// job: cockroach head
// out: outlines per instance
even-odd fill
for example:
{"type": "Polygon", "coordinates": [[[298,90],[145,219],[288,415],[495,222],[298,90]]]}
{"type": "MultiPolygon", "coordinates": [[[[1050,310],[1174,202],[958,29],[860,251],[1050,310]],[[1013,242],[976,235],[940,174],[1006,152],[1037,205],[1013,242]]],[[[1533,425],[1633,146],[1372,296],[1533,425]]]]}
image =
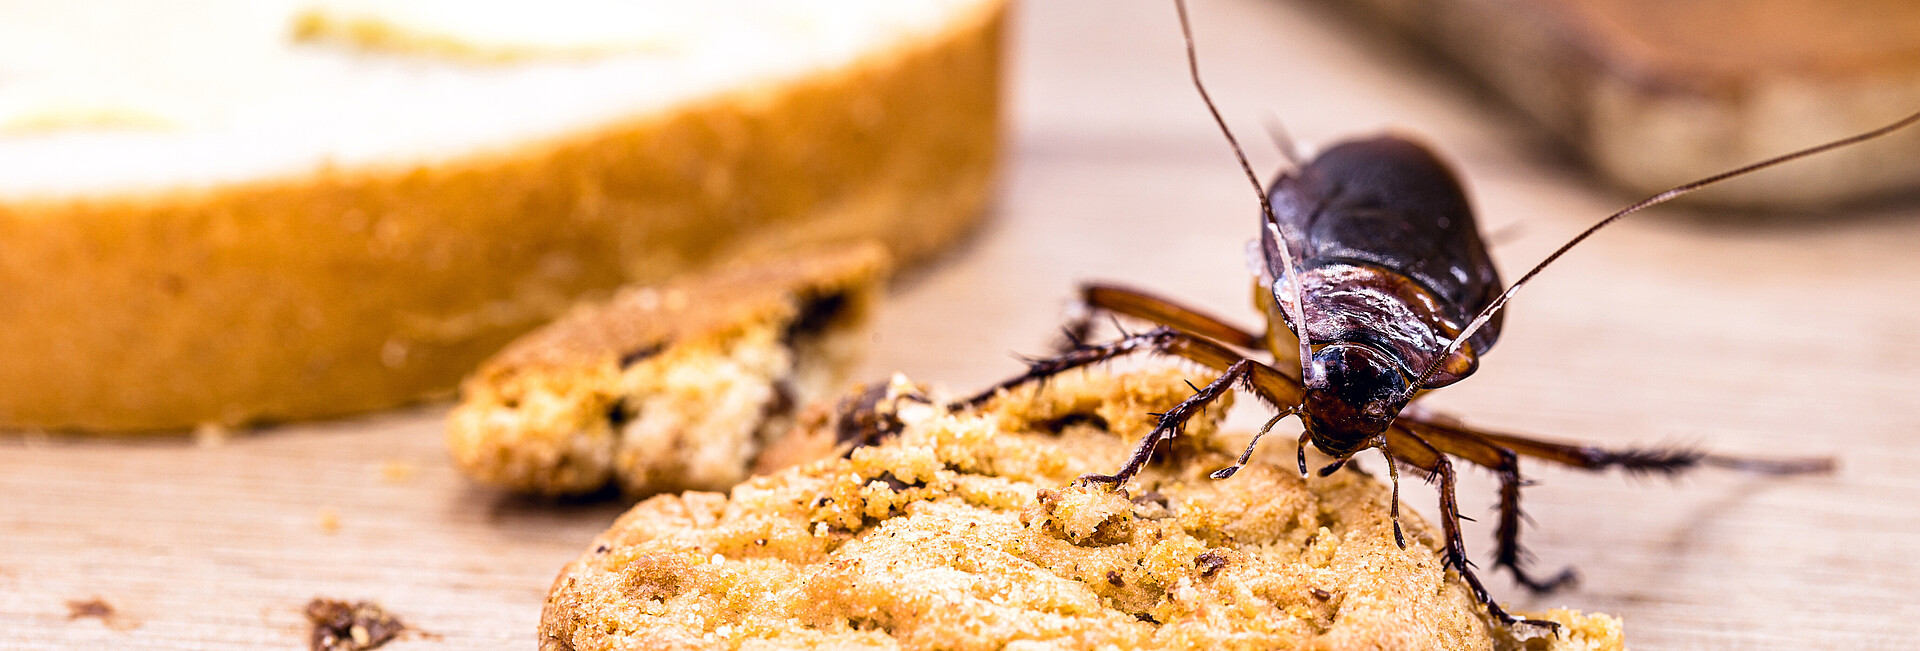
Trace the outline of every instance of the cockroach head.
{"type": "Polygon", "coordinates": [[[1406,404],[1407,377],[1389,354],[1362,343],[1340,342],[1325,346],[1313,354],[1307,369],[1304,424],[1316,447],[1334,457],[1344,457],[1367,447],[1383,433],[1406,404]]]}

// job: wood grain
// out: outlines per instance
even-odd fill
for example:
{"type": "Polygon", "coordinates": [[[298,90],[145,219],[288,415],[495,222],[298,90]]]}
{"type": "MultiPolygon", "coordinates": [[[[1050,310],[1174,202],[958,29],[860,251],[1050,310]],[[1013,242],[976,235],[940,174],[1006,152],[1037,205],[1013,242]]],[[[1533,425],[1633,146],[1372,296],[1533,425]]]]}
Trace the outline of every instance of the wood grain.
{"type": "MultiPolygon", "coordinates": [[[[1798,222],[1662,210],[1621,224],[1570,256],[1515,301],[1503,338],[1477,375],[1431,398],[1435,405],[1480,425],[1608,444],[1697,442],[1734,453],[1839,455],[1836,476],[1778,480],[1707,471],[1677,482],[1595,477],[1530,465],[1528,539],[1543,568],[1577,565],[1586,580],[1576,589],[1534,598],[1494,576],[1495,592],[1518,608],[1568,606],[1623,615],[1633,647],[1708,649],[1901,648],[1920,602],[1920,346],[1920,209],[1906,206],[1798,222]]],[[[557,504],[517,498],[470,485],[453,473],[440,448],[441,406],[365,419],[275,428],[204,447],[190,440],[91,439],[16,433],[0,437],[0,648],[242,649],[302,647],[301,607],[312,597],[376,600],[431,635],[401,639],[389,649],[530,648],[542,598],[555,572],[622,509],[617,503],[557,504]],[[70,618],[66,603],[100,597],[118,619],[70,618]]],[[[1187,83],[1171,6],[1151,0],[1046,0],[1026,3],[1018,27],[1011,157],[993,219],[962,252],[905,280],[880,315],[866,378],[897,370],[956,387],[980,386],[1019,369],[1009,353],[1042,351],[1075,280],[1098,277],[1167,291],[1251,325],[1243,249],[1257,204],[1187,83]]],[[[1634,198],[1606,193],[1538,149],[1499,107],[1486,107],[1396,46],[1376,43],[1314,5],[1228,0],[1195,3],[1203,67],[1216,96],[1262,170],[1277,164],[1260,122],[1275,115],[1307,145],[1390,127],[1422,135],[1458,164],[1488,228],[1519,227],[1494,253],[1510,278],[1582,226],[1634,198]]],[[[1489,478],[1469,472],[1461,501],[1473,516],[1495,502],[1489,478]]],[[[1469,549],[1483,559],[1491,550],[1490,517],[1469,525],[1469,549]]],[[[1409,504],[1431,514],[1431,492],[1410,492],[1409,504]]]]}

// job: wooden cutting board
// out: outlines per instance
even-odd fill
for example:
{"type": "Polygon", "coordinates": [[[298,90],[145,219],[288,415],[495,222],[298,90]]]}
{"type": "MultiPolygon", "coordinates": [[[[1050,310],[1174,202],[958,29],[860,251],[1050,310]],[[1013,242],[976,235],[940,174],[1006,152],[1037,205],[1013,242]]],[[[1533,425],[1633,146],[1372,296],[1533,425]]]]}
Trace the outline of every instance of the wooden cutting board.
{"type": "MultiPolygon", "coordinates": [[[[1595,171],[1627,189],[1648,193],[1798,148],[1877,127],[1920,110],[1920,4],[1908,0],[1363,0],[1335,3],[1457,65],[1463,73],[1508,100],[1554,136],[1572,146],[1595,171]]],[[[1699,195],[1701,201],[1749,207],[1806,208],[1882,197],[1920,188],[1920,129],[1738,181],[1699,195]]]]}

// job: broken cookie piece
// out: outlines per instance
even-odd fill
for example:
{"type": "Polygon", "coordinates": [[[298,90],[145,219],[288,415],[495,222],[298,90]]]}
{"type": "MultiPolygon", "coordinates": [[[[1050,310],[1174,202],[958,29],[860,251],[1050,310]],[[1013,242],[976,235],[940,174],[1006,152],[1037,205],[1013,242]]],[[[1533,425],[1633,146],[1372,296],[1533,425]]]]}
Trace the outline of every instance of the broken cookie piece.
{"type": "Polygon", "coordinates": [[[606,303],[583,308],[511,344],[462,384],[462,401],[449,417],[447,444],[458,466],[472,478],[518,491],[550,495],[591,494],[612,485],[629,494],[728,488],[746,477],[765,441],[790,427],[796,408],[831,392],[858,350],[850,336],[865,322],[888,263],[884,251],[875,245],[792,256],[695,277],[665,286],[623,290],[606,303]]]}
{"type": "Polygon", "coordinates": [[[406,625],[397,617],[387,612],[377,604],[364,601],[353,603],[319,598],[315,598],[307,605],[305,614],[312,626],[309,638],[311,651],[365,651],[380,647],[408,630],[406,625]]]}
{"type": "MultiPolygon", "coordinates": [[[[1142,649],[1619,649],[1617,620],[1560,611],[1548,616],[1564,626],[1562,637],[1505,640],[1437,552],[1437,529],[1406,514],[1408,547],[1394,545],[1386,488],[1355,469],[1306,480],[1290,467],[1292,449],[1262,456],[1228,481],[1211,480],[1207,473],[1232,463],[1239,443],[1217,435],[1227,399],[1206,408],[1125,491],[1074,484],[1081,474],[1110,471],[1158,413],[1189,396],[1200,375],[1171,367],[1121,373],[1072,373],[1003,394],[981,409],[952,411],[898,379],[885,391],[863,393],[891,432],[778,473],[754,477],[724,493],[700,492],[656,496],[633,507],[560,573],[550,593],[539,633],[543,651],[655,648],[1142,649]]],[[[836,441],[845,417],[806,419],[794,436],[836,441]]]]}

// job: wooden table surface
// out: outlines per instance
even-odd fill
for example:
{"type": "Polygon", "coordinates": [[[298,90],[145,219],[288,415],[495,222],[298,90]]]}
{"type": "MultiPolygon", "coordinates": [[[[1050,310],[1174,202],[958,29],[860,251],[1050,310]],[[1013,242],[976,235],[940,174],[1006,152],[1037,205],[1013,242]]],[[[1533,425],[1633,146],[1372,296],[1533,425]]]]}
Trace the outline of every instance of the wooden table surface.
{"type": "MultiPolygon", "coordinates": [[[[1739,453],[1837,455],[1842,467],[1834,476],[1776,480],[1708,470],[1678,481],[1595,476],[1531,465],[1527,507],[1537,523],[1525,533],[1544,570],[1574,564],[1585,578],[1577,588],[1536,598],[1493,576],[1495,593],[1519,608],[1571,607],[1623,615],[1636,648],[1774,649],[1907,647],[1920,602],[1920,320],[1920,206],[1766,219],[1662,209],[1605,232],[1544,276],[1513,304],[1503,338],[1476,376],[1431,398],[1431,403],[1484,426],[1608,444],[1697,443],[1739,453]]],[[[302,606],[313,597],[377,601],[425,631],[389,648],[530,648],[544,593],[555,572],[623,508],[619,503],[553,504],[470,485],[452,470],[439,446],[444,405],[343,421],[281,427],[212,444],[186,439],[100,439],[14,433],[0,436],[0,648],[294,649],[305,645],[302,606]],[[73,617],[73,606],[97,598],[113,607],[112,617],[73,617]]],[[[1018,369],[1009,352],[1043,350],[1074,282],[1091,277],[1124,281],[1182,297],[1252,325],[1242,244],[1255,234],[1256,201],[1186,81],[1173,8],[1160,0],[1029,0],[1018,16],[1009,99],[1010,143],[1000,199],[979,235],[949,258],[906,276],[879,317],[865,376],[898,371],[955,387],[976,387],[1018,369]]],[[[1589,222],[1633,199],[1597,189],[1497,106],[1489,106],[1412,51],[1381,41],[1316,5],[1266,0],[1201,0],[1195,8],[1205,75],[1262,171],[1278,161],[1260,123],[1273,116],[1309,146],[1389,128],[1423,135],[1464,174],[1487,230],[1511,229],[1494,251],[1510,278],[1589,222]]],[[[1461,490],[1469,514],[1495,501],[1486,473],[1471,473],[1461,490]]],[[[1492,537],[1483,517],[1467,542],[1484,564],[1492,537]]],[[[1432,492],[1412,492],[1409,503],[1431,514],[1432,492]]]]}

